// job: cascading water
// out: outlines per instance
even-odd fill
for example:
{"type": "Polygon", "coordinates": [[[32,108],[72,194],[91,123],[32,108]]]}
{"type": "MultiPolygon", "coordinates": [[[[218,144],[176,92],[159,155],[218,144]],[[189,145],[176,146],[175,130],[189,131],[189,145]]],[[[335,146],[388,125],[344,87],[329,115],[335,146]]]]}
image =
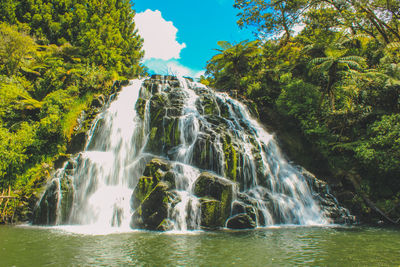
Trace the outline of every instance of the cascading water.
{"type": "Polygon", "coordinates": [[[135,80],[128,86],[122,89],[106,110],[97,117],[89,133],[85,150],[59,170],[38,205],[33,223],[87,225],[103,229],[112,228],[122,229],[139,228],[161,230],[191,230],[203,227],[213,228],[234,225],[230,220],[238,216],[250,222],[248,226],[266,226],[276,224],[291,224],[312,225],[329,223],[329,219],[321,209],[321,203],[307,180],[298,169],[285,160],[274,140],[251,115],[243,104],[223,93],[216,93],[203,85],[184,79],[157,76],[145,81],[135,80]]]}

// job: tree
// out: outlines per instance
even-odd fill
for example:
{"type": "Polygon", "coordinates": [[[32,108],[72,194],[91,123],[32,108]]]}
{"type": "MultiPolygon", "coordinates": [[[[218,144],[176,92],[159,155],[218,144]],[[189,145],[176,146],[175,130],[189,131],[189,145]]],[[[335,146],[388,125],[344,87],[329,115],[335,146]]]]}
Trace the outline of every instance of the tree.
{"type": "Polygon", "coordinates": [[[301,21],[301,15],[305,8],[307,1],[299,0],[292,1],[288,0],[272,0],[268,1],[260,0],[253,1],[245,0],[235,0],[234,7],[242,11],[237,15],[240,17],[237,23],[241,28],[247,26],[256,27],[257,30],[256,35],[269,36],[274,35],[279,36],[283,31],[286,41],[290,39],[292,35],[292,27],[301,21]]]}
{"type": "Polygon", "coordinates": [[[359,56],[345,56],[348,50],[344,49],[341,50],[337,49],[327,48],[325,51],[325,57],[321,57],[312,59],[309,64],[312,66],[311,71],[315,71],[326,74],[328,79],[325,89],[324,88],[322,92],[320,104],[322,104],[323,98],[327,95],[330,101],[331,110],[335,110],[335,85],[340,79],[341,75],[345,72],[352,70],[359,70],[365,62],[365,59],[359,56]]]}
{"type": "Polygon", "coordinates": [[[8,25],[4,23],[0,23],[0,71],[7,75],[15,75],[19,69],[23,60],[29,56],[36,51],[37,47],[33,39],[29,36],[27,34],[18,32],[16,28],[8,25]]]}
{"type": "Polygon", "coordinates": [[[28,25],[31,34],[42,44],[49,44],[62,45],[68,43],[75,47],[79,48],[79,56],[84,63],[102,65],[108,71],[115,72],[122,76],[133,77],[144,72],[139,60],[143,57],[142,45],[143,41],[135,29],[134,17],[135,13],[129,0],[44,0],[40,1],[20,0],[14,4],[8,0],[5,4],[7,11],[3,16],[0,12],[0,19],[7,22],[28,25]]]}
{"type": "Polygon", "coordinates": [[[241,79],[249,70],[254,60],[261,52],[258,41],[243,41],[235,45],[232,44],[226,41],[221,41],[217,44],[222,48],[216,49],[219,53],[208,61],[207,70],[207,74],[210,74],[214,76],[216,85],[225,83],[223,81],[227,79],[231,81],[228,86],[224,86],[225,89],[234,89],[238,90],[243,94],[245,89],[241,84],[241,79]]]}

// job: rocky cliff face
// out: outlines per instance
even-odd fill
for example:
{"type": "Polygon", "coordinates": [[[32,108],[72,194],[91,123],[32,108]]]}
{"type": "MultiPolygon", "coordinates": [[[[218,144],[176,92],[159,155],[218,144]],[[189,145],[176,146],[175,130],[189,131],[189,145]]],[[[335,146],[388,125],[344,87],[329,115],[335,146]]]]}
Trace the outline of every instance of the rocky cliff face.
{"type": "MultiPolygon", "coordinates": [[[[116,124],[126,114],[116,108],[100,117],[92,128],[84,154],[76,157],[70,175],[52,182],[37,209],[34,222],[39,224],[70,223],[90,223],[101,220],[113,227],[122,226],[127,220],[132,228],[155,230],[172,230],[213,229],[223,227],[242,229],[275,224],[299,224],[306,225],[350,222],[354,219],[336,200],[329,192],[328,186],[301,168],[291,165],[281,153],[273,138],[251,115],[246,106],[224,94],[185,79],[158,75],[139,83],[136,95],[125,112],[132,112],[132,116],[121,124],[134,124],[134,129],[116,124]],[[117,192],[111,198],[109,218],[101,218],[93,211],[94,220],[83,220],[77,209],[92,211],[98,207],[91,201],[104,185],[112,192],[111,187],[120,187],[132,192],[129,200],[117,192]],[[93,156],[109,156],[110,166],[98,159],[93,156]]],[[[114,102],[123,101],[122,91],[114,102]]]]}

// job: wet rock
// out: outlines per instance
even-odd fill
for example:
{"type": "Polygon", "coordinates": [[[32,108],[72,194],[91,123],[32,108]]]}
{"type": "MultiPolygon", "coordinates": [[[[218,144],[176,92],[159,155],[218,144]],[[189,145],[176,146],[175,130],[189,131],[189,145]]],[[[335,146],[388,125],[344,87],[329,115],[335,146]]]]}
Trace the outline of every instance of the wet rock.
{"type": "Polygon", "coordinates": [[[73,181],[68,177],[66,176],[59,179],[57,178],[52,180],[43,195],[41,199],[38,203],[33,212],[33,216],[32,223],[38,225],[54,225],[57,223],[64,223],[68,220],[72,207],[74,192],[73,181]],[[60,212],[58,213],[56,208],[60,208],[60,212]],[[62,195],[61,202],[59,199],[62,195]]]}
{"type": "Polygon", "coordinates": [[[102,108],[106,101],[106,99],[104,95],[99,95],[95,97],[94,97],[92,101],[91,102],[90,107],[93,108],[102,108]]]}
{"type": "Polygon", "coordinates": [[[246,209],[246,205],[243,203],[238,201],[234,201],[232,205],[232,215],[236,215],[241,213],[245,213],[246,209]]]}
{"type": "Polygon", "coordinates": [[[157,226],[156,231],[166,231],[173,230],[174,226],[173,222],[172,221],[168,219],[165,219],[157,226]]]}
{"type": "Polygon", "coordinates": [[[132,216],[131,225],[132,228],[137,228],[151,230],[159,230],[166,229],[165,221],[168,217],[168,203],[171,202],[173,196],[169,191],[169,185],[161,181],[154,188],[144,199],[141,204],[137,208],[132,216]]]}
{"type": "Polygon", "coordinates": [[[228,180],[219,177],[213,174],[207,172],[203,172],[197,179],[194,186],[194,193],[199,197],[210,197],[223,202],[225,204],[231,203],[232,199],[233,188],[234,184],[228,180]]]}
{"type": "Polygon", "coordinates": [[[144,173],[145,176],[153,176],[156,172],[156,171],[160,170],[164,172],[168,171],[172,168],[171,164],[167,161],[161,158],[152,158],[146,165],[146,167],[144,173]]]}
{"type": "Polygon", "coordinates": [[[207,94],[200,96],[201,110],[201,114],[206,115],[217,115],[217,117],[220,113],[220,111],[217,103],[215,97],[210,94],[207,94]]]}
{"type": "Polygon", "coordinates": [[[144,120],[146,104],[148,102],[145,99],[141,98],[139,98],[136,103],[136,106],[135,106],[137,113],[142,120],[144,120]]]}
{"type": "Polygon", "coordinates": [[[226,210],[221,201],[215,199],[207,198],[200,198],[201,212],[201,226],[205,228],[212,229],[223,227],[227,218],[229,217],[229,212],[228,214],[224,211],[226,210]]]}
{"type": "Polygon", "coordinates": [[[166,115],[166,111],[165,107],[168,106],[168,97],[166,94],[162,93],[157,93],[152,96],[150,100],[150,111],[151,127],[158,126],[160,126],[162,122],[163,117],[166,115]]]}
{"type": "Polygon", "coordinates": [[[147,163],[142,177],[140,177],[137,185],[135,188],[131,198],[131,204],[134,210],[141,205],[145,199],[151,192],[157,184],[161,181],[165,181],[165,184],[171,189],[175,187],[175,178],[174,174],[170,170],[172,167],[170,163],[163,159],[159,158],[154,158],[147,163]]]}
{"type": "Polygon", "coordinates": [[[245,214],[247,214],[255,223],[257,220],[258,214],[258,210],[257,208],[250,205],[247,205],[242,202],[236,201],[234,201],[232,205],[232,215],[245,214]]]}
{"type": "MultiPolygon", "coordinates": [[[[350,224],[356,223],[356,217],[351,215],[349,211],[345,208],[340,206],[337,200],[330,191],[329,185],[325,182],[315,177],[313,174],[302,168],[300,169],[301,173],[308,183],[312,189],[314,193],[315,198],[319,202],[321,210],[325,213],[323,214],[334,223],[341,224],[343,223],[350,224]]],[[[352,194],[347,192],[346,194],[342,193],[341,197],[351,198],[352,194]]],[[[351,200],[347,201],[351,203],[351,200]]]]}
{"type": "Polygon", "coordinates": [[[255,222],[249,215],[245,214],[238,214],[231,218],[227,221],[227,228],[234,229],[252,229],[256,227],[256,223],[255,222]]]}
{"type": "Polygon", "coordinates": [[[50,184],[47,188],[39,203],[38,203],[33,212],[33,218],[32,223],[36,225],[54,225],[56,222],[56,217],[58,198],[58,183],[53,179],[50,184]]]}
{"type": "Polygon", "coordinates": [[[209,228],[223,227],[226,220],[229,216],[231,211],[231,206],[234,184],[228,180],[219,177],[210,173],[204,172],[197,179],[194,186],[194,194],[201,198],[200,202],[201,204],[201,226],[209,228]]]}
{"type": "Polygon", "coordinates": [[[54,162],[54,168],[57,169],[62,167],[65,163],[65,162],[69,160],[71,156],[70,154],[60,154],[56,160],[54,162]]]}
{"type": "Polygon", "coordinates": [[[73,181],[68,177],[64,177],[61,181],[61,194],[62,198],[60,203],[61,213],[60,223],[65,223],[67,222],[69,217],[72,210],[72,206],[74,198],[74,190],[73,181]]]}
{"type": "Polygon", "coordinates": [[[79,153],[77,152],[83,151],[84,148],[86,143],[86,132],[82,132],[84,131],[76,133],[72,136],[71,141],[70,141],[68,146],[67,153],[72,154],[79,153]]]}
{"type": "Polygon", "coordinates": [[[257,221],[257,217],[256,210],[258,210],[257,208],[250,206],[246,206],[245,210],[247,215],[255,222],[257,221]]]}
{"type": "Polygon", "coordinates": [[[196,141],[194,145],[193,152],[194,155],[192,164],[197,167],[201,169],[211,170],[212,171],[217,172],[221,169],[218,163],[220,158],[218,147],[214,137],[208,134],[204,133],[199,133],[196,141]]]}
{"type": "Polygon", "coordinates": [[[236,182],[237,180],[238,162],[238,158],[237,151],[232,143],[232,137],[228,134],[226,134],[224,139],[223,140],[223,146],[225,162],[225,175],[231,180],[236,182]]]}

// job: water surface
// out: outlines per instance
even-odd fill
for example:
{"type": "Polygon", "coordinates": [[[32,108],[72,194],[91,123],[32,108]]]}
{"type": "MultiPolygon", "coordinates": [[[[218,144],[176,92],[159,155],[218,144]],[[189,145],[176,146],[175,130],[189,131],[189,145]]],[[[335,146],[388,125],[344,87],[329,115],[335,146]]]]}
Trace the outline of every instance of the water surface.
{"type": "Polygon", "coordinates": [[[86,235],[67,232],[63,230],[52,228],[16,227],[0,226],[0,266],[86,266],[90,265],[103,266],[220,266],[236,265],[241,266],[293,266],[400,266],[400,231],[396,230],[358,227],[347,228],[341,227],[282,227],[244,231],[195,232],[183,234],[150,232],[141,231],[103,235],[86,235]]]}

